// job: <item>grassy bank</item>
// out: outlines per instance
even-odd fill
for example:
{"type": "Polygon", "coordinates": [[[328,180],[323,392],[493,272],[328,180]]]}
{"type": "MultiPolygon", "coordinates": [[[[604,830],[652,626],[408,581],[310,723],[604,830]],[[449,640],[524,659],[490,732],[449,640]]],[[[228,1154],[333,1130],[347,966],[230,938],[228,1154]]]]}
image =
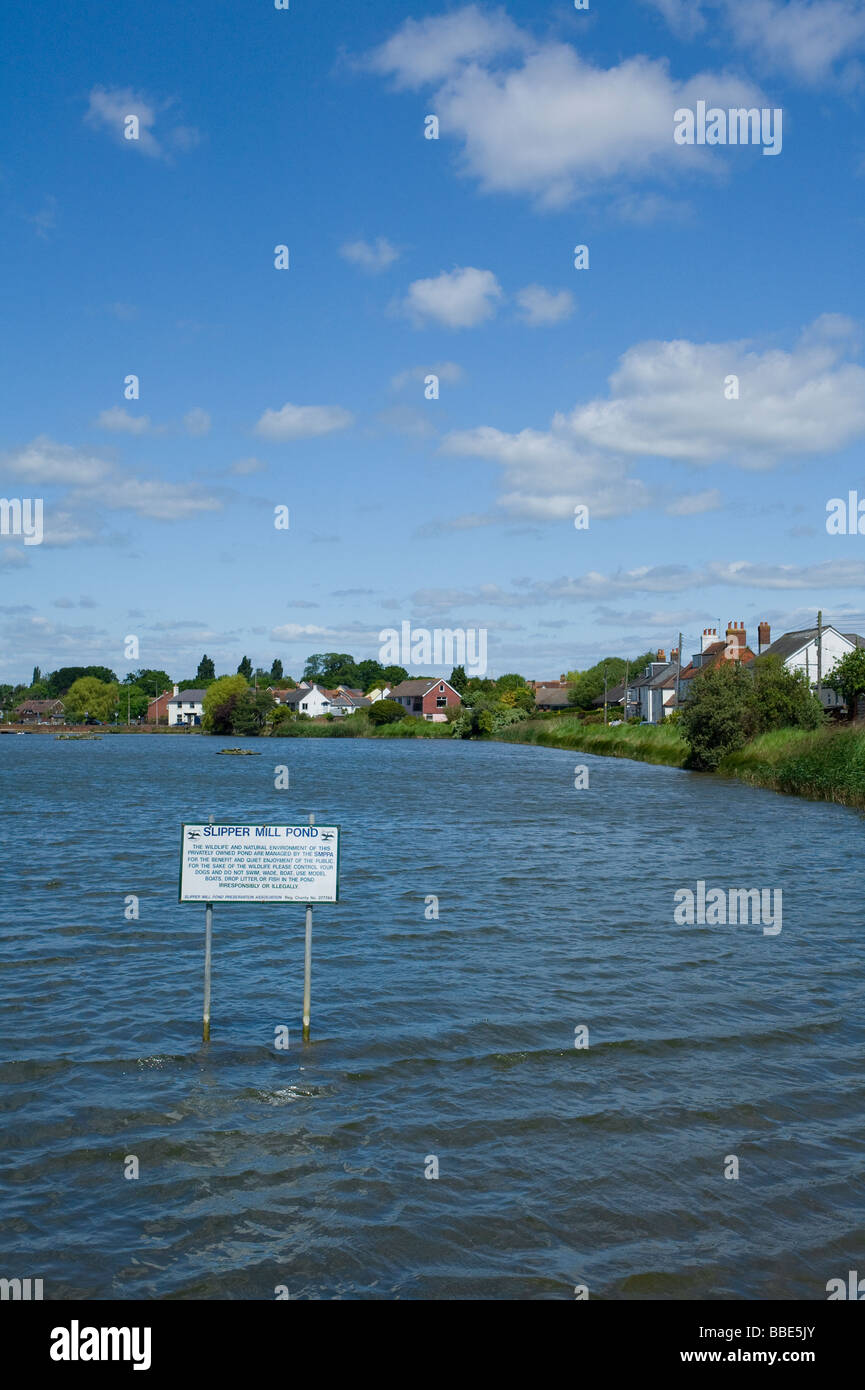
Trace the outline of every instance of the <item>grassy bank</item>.
{"type": "Polygon", "coordinates": [[[599,724],[587,725],[573,716],[560,719],[529,722],[513,726],[493,736],[498,741],[536,744],[549,747],[571,749],[607,756],[628,758],[648,762],[682,767],[687,757],[687,746],[672,725],[624,725],[613,728],[599,724]]]}
{"type": "MultiPolygon", "coordinates": [[[[781,792],[865,809],[865,729],[861,724],[853,727],[830,725],[813,732],[791,729],[776,731],[758,737],[737,753],[728,755],[718,768],[718,773],[781,792]]],[[[673,726],[621,726],[616,728],[583,724],[573,716],[555,720],[534,721],[508,729],[495,736],[498,741],[532,744],[683,767],[687,758],[687,745],[673,726]]]]}
{"type": "Polygon", "coordinates": [[[858,725],[853,727],[831,726],[814,732],[783,730],[762,735],[738,752],[727,756],[719,769],[719,773],[735,776],[747,782],[783,792],[865,809],[865,728],[858,725]]]}

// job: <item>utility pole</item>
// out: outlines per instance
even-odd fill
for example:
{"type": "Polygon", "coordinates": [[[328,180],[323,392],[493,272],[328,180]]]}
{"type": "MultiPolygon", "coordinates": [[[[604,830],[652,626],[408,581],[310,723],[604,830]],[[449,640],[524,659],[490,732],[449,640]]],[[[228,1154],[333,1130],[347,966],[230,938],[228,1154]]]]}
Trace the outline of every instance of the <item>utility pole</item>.
{"type": "Polygon", "coordinates": [[[675,691],[676,695],[676,708],[678,709],[680,702],[681,655],[682,651],[682,634],[680,631],[678,634],[677,658],[676,681],[675,691]]]}
{"type": "Polygon", "coordinates": [[[822,702],[822,609],[817,614],[817,696],[822,702]]]}
{"type": "Polygon", "coordinates": [[[607,690],[607,664],[605,660],[604,665],[604,724],[607,725],[608,719],[607,690]]]}
{"type": "Polygon", "coordinates": [[[626,667],[624,693],[624,715],[625,723],[627,723],[629,715],[629,698],[628,700],[629,692],[628,688],[629,682],[629,658],[626,662],[626,667]]]}

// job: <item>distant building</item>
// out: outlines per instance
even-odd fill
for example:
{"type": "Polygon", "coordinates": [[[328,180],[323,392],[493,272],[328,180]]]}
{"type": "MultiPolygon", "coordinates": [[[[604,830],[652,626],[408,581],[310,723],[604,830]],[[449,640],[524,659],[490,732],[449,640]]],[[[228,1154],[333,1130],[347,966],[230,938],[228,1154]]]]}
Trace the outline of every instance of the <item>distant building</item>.
{"type": "Polygon", "coordinates": [[[179,692],[175,686],[175,692],[169,700],[167,705],[168,711],[168,723],[170,727],[185,726],[197,726],[201,724],[203,716],[203,706],[206,690],[202,689],[190,689],[179,692]]]}
{"type": "Polygon", "coordinates": [[[371,704],[390,697],[390,690],[388,686],[376,687],[367,693],[366,697],[371,704]]]}
{"type": "Polygon", "coordinates": [[[392,689],[388,698],[403,705],[409,715],[420,717],[432,722],[442,722],[446,720],[446,712],[448,708],[460,707],[462,703],[461,696],[448,682],[440,678],[407,679],[392,689]]]}
{"type": "Polygon", "coordinates": [[[14,712],[14,719],[18,722],[40,724],[61,724],[65,722],[65,708],[61,700],[28,700],[18,706],[14,712]]]}
{"type": "Polygon", "coordinates": [[[548,710],[565,709],[569,707],[570,697],[567,682],[557,682],[551,685],[537,686],[534,691],[535,697],[535,708],[539,710],[548,710]]]}
{"type": "MultiPolygon", "coordinates": [[[[819,663],[821,684],[842,657],[859,648],[865,648],[865,638],[855,633],[843,634],[831,624],[824,624],[821,630],[816,627],[788,632],[766,647],[764,654],[779,657],[787,669],[804,671],[812,689],[816,690],[819,663]]],[[[820,698],[825,709],[831,711],[846,711],[846,703],[842,696],[823,684],[820,698]]],[[[770,635],[768,625],[764,624],[767,640],[770,635]]]]}
{"type": "Polygon", "coordinates": [[[149,701],[147,708],[146,722],[156,724],[167,724],[169,715],[168,706],[169,701],[178,694],[178,686],[174,684],[173,691],[168,691],[149,701]]]}
{"type": "Polygon", "coordinates": [[[327,692],[320,686],[303,681],[295,690],[284,692],[281,704],[299,714],[302,713],[313,718],[332,712],[331,701],[327,692]]]}

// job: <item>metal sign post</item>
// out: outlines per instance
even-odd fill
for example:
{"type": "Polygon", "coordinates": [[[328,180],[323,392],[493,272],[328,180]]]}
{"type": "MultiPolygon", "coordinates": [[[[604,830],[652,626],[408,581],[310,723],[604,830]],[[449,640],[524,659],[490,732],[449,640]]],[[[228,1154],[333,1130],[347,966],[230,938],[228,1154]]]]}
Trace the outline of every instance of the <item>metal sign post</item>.
{"type": "Polygon", "coordinates": [[[203,1032],[203,1042],[209,1042],[210,1038],[211,977],[212,927],[213,909],[212,903],[207,903],[205,909],[205,950],[204,983],[203,1032]]]}
{"type": "Polygon", "coordinates": [[[339,902],[339,868],[340,826],[331,825],[316,826],[314,814],[306,826],[223,823],[182,823],[181,830],[179,901],[205,905],[205,951],[202,1037],[205,1043],[210,1042],[213,904],[218,903],[306,903],[302,1035],[305,1043],[310,1040],[312,929],[313,904],[339,902]]]}
{"type": "MultiPolygon", "coordinates": [[[[302,1029],[302,1037],[304,1042],[309,1042],[310,1038],[311,969],[312,935],[312,904],[307,904],[305,919],[305,945],[302,1029]]],[[[314,814],[309,815],[309,825],[314,827],[314,814]]]]}

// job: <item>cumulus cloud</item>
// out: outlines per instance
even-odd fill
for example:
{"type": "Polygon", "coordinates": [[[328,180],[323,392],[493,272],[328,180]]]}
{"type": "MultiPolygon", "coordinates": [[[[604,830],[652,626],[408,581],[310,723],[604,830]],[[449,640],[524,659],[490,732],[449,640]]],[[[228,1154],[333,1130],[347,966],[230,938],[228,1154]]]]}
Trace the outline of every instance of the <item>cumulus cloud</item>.
{"type": "Polygon", "coordinates": [[[390,383],[393,390],[400,391],[412,383],[423,383],[430,374],[437,375],[440,381],[449,384],[457,384],[464,378],[464,371],[459,364],[449,361],[445,361],[424,366],[416,366],[405,370],[393,376],[390,383]]]}
{"type": "Polygon", "coordinates": [[[339,406],[301,406],[288,403],[279,410],[266,409],[255,426],[255,433],[264,438],[274,441],[283,441],[324,435],[348,428],[353,422],[353,414],[339,406]]]}
{"type": "Polygon", "coordinates": [[[457,267],[453,271],[440,273],[437,277],[416,280],[411,284],[401,308],[418,327],[432,320],[446,327],[456,329],[475,326],[491,318],[496,312],[497,303],[502,297],[502,290],[492,271],[469,267],[457,267]]]}
{"type": "Polygon", "coordinates": [[[146,415],[134,416],[123,407],[112,407],[101,412],[96,421],[97,427],[113,432],[126,433],[136,435],[148,432],[151,426],[150,418],[146,415]]]}
{"type": "Polygon", "coordinates": [[[211,428],[211,418],[208,412],[199,407],[195,407],[185,414],[183,422],[187,434],[194,437],[199,437],[208,434],[211,428]]]}
{"type": "Polygon", "coordinates": [[[381,273],[399,258],[400,252],[386,238],[378,237],[373,244],[360,239],[344,244],[340,249],[340,253],[343,258],[372,274],[381,273]]]}
{"type": "Polygon", "coordinates": [[[540,326],[560,322],[570,317],[574,310],[574,301],[571,292],[567,290],[552,292],[537,284],[532,284],[519,291],[516,296],[523,320],[530,326],[540,326]]]}
{"type": "Polygon", "coordinates": [[[222,504],[191,485],[166,482],[160,479],[140,479],[126,473],[112,463],[70,446],[58,444],[46,436],[40,436],[27,446],[0,458],[0,474],[36,485],[65,487],[69,490],[61,507],[45,506],[45,544],[72,544],[91,539],[99,533],[99,526],[94,521],[95,509],[128,510],[140,516],[160,520],[177,520],[220,509],[222,504]]]}
{"type": "MultiPolygon", "coordinates": [[[[698,344],[684,340],[642,343],[628,350],[611,376],[609,394],[555,415],[548,430],[528,428],[512,434],[488,425],[449,433],[442,442],[443,452],[493,460],[503,469],[501,505],[507,512],[537,519],[564,519],[581,502],[598,518],[629,514],[654,500],[645,484],[632,474],[638,460],[664,459],[703,469],[723,463],[749,469],[771,469],[786,460],[836,451],[865,435],[865,369],[852,359],[856,349],[854,325],[842,316],[825,315],[803,332],[792,350],[756,348],[748,342],[698,344]],[[739,380],[739,399],[727,399],[726,384],[734,374],[739,380]]],[[[674,498],[667,508],[672,515],[692,515],[721,505],[716,488],[674,498]]]]}
{"type": "Polygon", "coordinates": [[[662,176],[700,168],[718,175],[722,165],[704,150],[676,145],[672,138],[674,111],[681,107],[694,107],[698,98],[725,108],[768,104],[754,84],[725,72],[704,72],[684,82],[673,78],[666,61],[634,56],[608,67],[593,64],[565,42],[536,40],[499,11],[489,15],[472,5],[461,11],[420,21],[409,20],[368,58],[368,66],[403,88],[432,88],[431,107],[439,116],[442,134],[460,141],[462,171],[477,179],[483,191],[528,195],[545,207],[558,207],[605,186],[620,194],[622,179],[662,176]]]}
{"type": "Polygon", "coordinates": [[[865,3],[861,0],[749,0],[743,5],[740,0],[643,0],[657,9],[679,37],[692,38],[706,28],[709,18],[726,26],[728,37],[754,61],[773,71],[781,72],[806,85],[815,85],[835,75],[846,81],[859,78],[855,65],[865,46],[865,3]]]}
{"type": "Polygon", "coordinates": [[[166,129],[162,141],[154,134],[157,121],[171,106],[171,101],[160,101],[128,87],[107,88],[98,84],[90,91],[88,107],[84,117],[85,123],[95,130],[107,132],[118,144],[152,158],[169,159],[168,147],[180,150],[189,150],[200,142],[200,134],[194,127],[181,125],[166,129]],[[127,138],[128,120],[133,115],[138,121],[137,138],[127,138]]]}

